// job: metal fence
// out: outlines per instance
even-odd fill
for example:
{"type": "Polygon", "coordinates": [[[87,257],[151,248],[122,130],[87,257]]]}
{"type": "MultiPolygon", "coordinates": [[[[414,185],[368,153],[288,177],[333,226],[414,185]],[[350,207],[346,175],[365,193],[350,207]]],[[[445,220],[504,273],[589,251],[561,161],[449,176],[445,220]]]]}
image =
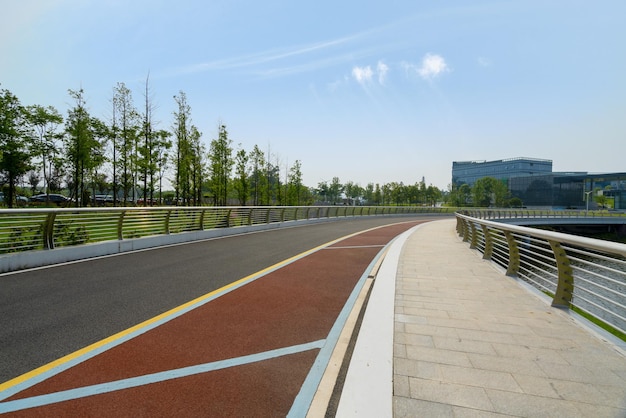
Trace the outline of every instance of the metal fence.
{"type": "Polygon", "coordinates": [[[538,218],[559,219],[586,218],[616,219],[622,221],[626,220],[626,212],[602,210],[591,211],[579,210],[554,210],[548,209],[544,210],[522,209],[500,209],[496,208],[492,209],[469,208],[460,210],[461,213],[475,218],[484,219],[534,219],[538,218]]]}
{"type": "Polygon", "coordinates": [[[44,250],[99,242],[175,234],[186,232],[304,220],[361,216],[392,215],[400,214],[453,213],[455,209],[447,208],[389,206],[308,206],[264,207],[253,206],[249,207],[182,207],[74,208],[38,209],[8,209],[0,210],[0,255],[10,253],[44,250]]]}
{"type": "MultiPolygon", "coordinates": [[[[495,217],[484,211],[468,211],[472,216],[460,212],[456,213],[457,231],[470,246],[480,251],[484,259],[488,259],[503,267],[508,275],[520,278],[553,298],[552,306],[566,308],[574,307],[591,316],[605,323],[622,334],[622,339],[626,332],[626,244],[607,241],[542,230],[492,221],[480,218],[495,217]]],[[[540,216],[558,216],[560,213],[544,213],[540,216]]]]}

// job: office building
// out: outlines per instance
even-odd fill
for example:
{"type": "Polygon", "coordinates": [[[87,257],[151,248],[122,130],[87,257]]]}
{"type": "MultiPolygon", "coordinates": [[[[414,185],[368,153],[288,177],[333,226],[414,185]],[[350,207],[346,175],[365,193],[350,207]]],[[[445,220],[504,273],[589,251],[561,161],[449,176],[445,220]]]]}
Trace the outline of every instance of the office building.
{"type": "Polygon", "coordinates": [[[452,183],[458,186],[464,184],[471,186],[480,178],[489,177],[495,178],[507,182],[509,178],[525,176],[542,175],[548,174],[552,172],[552,161],[548,160],[528,158],[523,157],[491,161],[456,161],[452,163],[452,183]]]}

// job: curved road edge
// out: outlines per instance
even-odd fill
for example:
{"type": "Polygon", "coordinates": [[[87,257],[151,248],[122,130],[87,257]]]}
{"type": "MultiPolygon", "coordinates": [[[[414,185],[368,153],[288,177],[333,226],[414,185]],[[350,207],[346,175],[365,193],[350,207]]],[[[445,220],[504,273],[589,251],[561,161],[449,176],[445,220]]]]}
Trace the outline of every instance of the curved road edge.
{"type": "Polygon", "coordinates": [[[394,306],[397,268],[404,245],[409,237],[424,224],[419,224],[397,236],[390,244],[373,282],[373,286],[358,334],[341,394],[336,416],[364,416],[393,417],[393,352],[394,330],[394,306]]]}

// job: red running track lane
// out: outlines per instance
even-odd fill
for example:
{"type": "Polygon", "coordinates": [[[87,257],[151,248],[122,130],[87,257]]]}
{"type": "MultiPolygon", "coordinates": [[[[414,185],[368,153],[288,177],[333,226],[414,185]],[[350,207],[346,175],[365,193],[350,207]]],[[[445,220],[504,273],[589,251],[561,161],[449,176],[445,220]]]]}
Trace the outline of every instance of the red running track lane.
{"type": "Polygon", "coordinates": [[[89,351],[70,356],[76,365],[42,368],[46,372],[28,374],[0,386],[0,412],[6,412],[7,417],[93,416],[138,417],[173,416],[268,417],[287,416],[327,339],[334,346],[335,341],[328,337],[331,330],[370,263],[394,237],[423,221],[394,224],[370,230],[336,241],[259,275],[243,285],[223,292],[196,307],[153,328],[133,333],[130,339],[115,344],[97,355],[89,351]],[[11,390],[15,393],[8,397],[1,395],[11,390]]]}

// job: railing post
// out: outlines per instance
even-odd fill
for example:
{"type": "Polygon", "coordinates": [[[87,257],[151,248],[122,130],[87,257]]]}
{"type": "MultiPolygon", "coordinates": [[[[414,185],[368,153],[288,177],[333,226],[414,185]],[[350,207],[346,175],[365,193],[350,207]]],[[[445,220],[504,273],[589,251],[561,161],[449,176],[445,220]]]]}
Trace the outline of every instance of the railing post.
{"type": "Polygon", "coordinates": [[[56,214],[56,212],[50,212],[47,216],[43,226],[43,245],[44,249],[54,249],[54,225],[56,214]]]}
{"type": "Polygon", "coordinates": [[[493,250],[493,240],[488,228],[486,225],[481,225],[481,226],[483,233],[485,242],[485,246],[483,255],[483,259],[489,260],[491,258],[493,250]]]}
{"type": "Polygon", "coordinates": [[[199,219],[199,229],[200,231],[204,230],[204,218],[206,210],[201,210],[201,211],[199,219]]]}
{"type": "Polygon", "coordinates": [[[558,271],[558,281],[556,290],[552,304],[553,307],[564,308],[569,309],[574,288],[574,282],[573,271],[566,253],[559,242],[549,240],[549,243],[552,249],[555,258],[558,271]]]}
{"type": "Polygon", "coordinates": [[[504,231],[505,238],[506,238],[509,250],[509,261],[507,269],[506,275],[514,277],[518,274],[520,263],[520,256],[518,247],[516,242],[512,233],[508,231],[504,231]]]}
{"type": "Polygon", "coordinates": [[[227,211],[226,220],[226,228],[229,228],[231,225],[231,218],[230,220],[232,209],[228,209],[227,211]]]}
{"type": "Polygon", "coordinates": [[[123,240],[123,224],[125,215],[125,211],[123,210],[122,210],[118,219],[117,232],[118,240],[123,240]]]}
{"type": "Polygon", "coordinates": [[[470,245],[470,249],[475,249],[477,246],[477,229],[474,223],[475,222],[470,222],[471,234],[470,245]]]}
{"type": "Polygon", "coordinates": [[[464,218],[463,225],[463,240],[464,242],[468,242],[470,239],[470,232],[469,221],[465,219],[464,218]]]}
{"type": "Polygon", "coordinates": [[[172,209],[168,210],[167,211],[164,222],[164,233],[167,235],[171,234],[170,233],[170,220],[172,209]]]}

